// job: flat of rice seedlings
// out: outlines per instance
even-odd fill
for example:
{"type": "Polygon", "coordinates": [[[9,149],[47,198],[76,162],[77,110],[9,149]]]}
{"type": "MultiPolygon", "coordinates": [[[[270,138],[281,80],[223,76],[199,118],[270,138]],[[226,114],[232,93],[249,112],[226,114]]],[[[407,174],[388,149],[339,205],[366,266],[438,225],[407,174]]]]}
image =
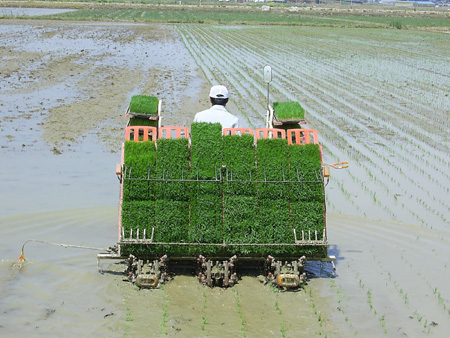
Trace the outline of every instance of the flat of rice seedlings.
{"type": "Polygon", "coordinates": [[[215,179],[222,164],[223,143],[222,134],[222,126],[218,123],[193,123],[191,126],[191,174],[193,178],[197,177],[204,179],[215,179]]]}
{"type": "MultiPolygon", "coordinates": [[[[155,224],[155,182],[149,179],[155,178],[155,171],[156,155],[154,142],[142,142],[126,141],[124,147],[124,159],[125,171],[123,179],[123,199],[121,208],[122,222],[122,227],[125,233],[125,238],[129,238],[132,229],[134,239],[137,234],[137,230],[139,230],[139,235],[142,239],[145,230],[147,239],[151,236],[152,229],[155,224]]],[[[137,248],[132,247],[130,248],[133,252],[137,248]]]]}
{"type": "MultiPolygon", "coordinates": [[[[155,208],[155,235],[154,240],[157,242],[186,242],[189,223],[189,199],[190,183],[181,179],[189,179],[189,150],[188,139],[160,139],[157,143],[157,169],[156,196],[157,198],[155,208]]],[[[179,252],[187,248],[182,246],[171,247],[171,245],[157,248],[167,253],[179,252]]]]}
{"type": "Polygon", "coordinates": [[[131,99],[129,107],[129,111],[132,113],[139,114],[152,115],[156,115],[158,111],[158,105],[159,101],[157,97],[152,96],[140,95],[136,95],[131,98],[131,99]]]}
{"type": "Polygon", "coordinates": [[[142,118],[135,117],[131,117],[129,120],[129,125],[132,126],[146,126],[157,127],[158,125],[158,120],[154,119],[142,118]]]}
{"type": "MultiPolygon", "coordinates": [[[[225,243],[255,243],[258,238],[254,232],[254,221],[256,214],[256,188],[254,182],[256,175],[254,137],[250,135],[243,135],[241,136],[224,136],[223,141],[223,164],[227,170],[227,176],[224,185],[224,239],[225,243]]],[[[251,254],[253,250],[251,247],[239,247],[229,248],[230,254],[251,254]]]]}
{"type": "MultiPolygon", "coordinates": [[[[254,225],[255,233],[260,243],[294,243],[294,239],[293,232],[290,226],[290,215],[289,184],[287,181],[288,167],[289,169],[287,140],[283,139],[260,139],[257,143],[257,201],[258,211],[254,225]]],[[[293,247],[286,246],[284,247],[260,247],[257,249],[262,255],[269,254],[285,254],[292,251],[293,247]]]]}
{"type": "Polygon", "coordinates": [[[146,232],[146,236],[148,239],[151,235],[154,224],[155,212],[155,201],[128,201],[122,203],[122,225],[125,234],[125,238],[129,238],[131,229],[133,232],[133,238],[136,238],[137,229],[139,229],[140,237],[142,238],[145,229],[146,232]]]}
{"type": "MultiPolygon", "coordinates": [[[[323,239],[323,231],[325,224],[325,212],[324,201],[325,197],[321,175],[321,159],[319,146],[314,144],[308,144],[306,145],[291,145],[288,147],[289,155],[289,174],[291,182],[291,186],[290,190],[291,196],[291,225],[296,231],[297,239],[302,239],[302,230],[305,238],[309,240],[309,236],[315,241],[315,231],[319,240],[323,239]]],[[[311,256],[320,256],[324,254],[323,248],[319,247],[309,247],[305,253],[311,256]]]]}
{"type": "Polygon", "coordinates": [[[281,121],[286,120],[304,120],[305,116],[305,112],[304,108],[300,104],[299,102],[273,102],[273,106],[276,118],[281,121]]]}
{"type": "Polygon", "coordinates": [[[308,144],[306,145],[291,145],[288,147],[289,157],[289,176],[292,183],[290,188],[291,198],[292,201],[301,201],[310,202],[314,201],[323,203],[324,199],[323,183],[321,176],[321,159],[319,146],[315,144],[308,144]]]}
{"type": "Polygon", "coordinates": [[[123,185],[123,201],[134,201],[138,200],[142,201],[149,200],[155,200],[155,181],[149,181],[149,179],[155,178],[156,151],[154,142],[142,142],[126,141],[124,147],[124,163],[125,169],[123,185]]]}
{"type": "MultiPolygon", "coordinates": [[[[218,178],[221,169],[223,148],[222,128],[219,123],[193,123],[191,127],[191,178],[198,181],[192,183],[191,187],[190,202],[190,222],[188,234],[189,242],[196,243],[221,243],[223,239],[223,194],[222,183],[214,181],[218,178]]],[[[192,253],[202,253],[206,254],[216,252],[216,247],[202,247],[192,247],[192,253]]]]}

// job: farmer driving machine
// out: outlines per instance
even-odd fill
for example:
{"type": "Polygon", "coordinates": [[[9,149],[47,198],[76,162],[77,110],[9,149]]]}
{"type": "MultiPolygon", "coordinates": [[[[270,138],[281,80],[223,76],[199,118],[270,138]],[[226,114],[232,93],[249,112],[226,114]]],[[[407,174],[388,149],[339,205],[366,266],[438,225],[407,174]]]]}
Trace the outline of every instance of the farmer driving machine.
{"type": "Polygon", "coordinates": [[[275,103],[267,106],[266,128],[255,129],[243,128],[222,128],[220,124],[192,123],[191,128],[161,126],[161,101],[154,97],[134,96],[127,111],[128,123],[125,129],[125,140],[123,144],[121,162],[115,169],[120,183],[118,242],[114,250],[98,255],[98,259],[114,258],[126,259],[128,279],[140,287],[156,287],[169,281],[176,272],[190,270],[204,285],[228,287],[237,283],[240,275],[252,270],[260,271],[268,282],[283,288],[297,288],[306,282],[305,260],[333,261],[334,257],[328,257],[325,209],[324,178],[328,178],[328,168],[322,165],[322,150],[315,130],[304,128],[303,112],[293,112],[289,118],[283,118],[283,105],[301,107],[291,103],[275,103]]]}

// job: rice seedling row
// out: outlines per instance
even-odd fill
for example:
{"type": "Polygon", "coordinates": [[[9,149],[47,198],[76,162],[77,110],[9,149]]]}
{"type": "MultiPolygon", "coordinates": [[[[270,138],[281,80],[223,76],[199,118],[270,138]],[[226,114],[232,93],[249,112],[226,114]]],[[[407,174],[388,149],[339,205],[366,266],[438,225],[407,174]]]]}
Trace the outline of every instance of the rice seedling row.
{"type": "MultiPolygon", "coordinates": [[[[439,288],[435,286],[437,282],[433,281],[430,281],[427,275],[427,271],[422,270],[417,272],[417,276],[425,283],[428,289],[428,293],[432,292],[435,300],[439,307],[441,307],[445,314],[450,315],[449,305],[449,301],[444,298],[439,288]]],[[[402,288],[398,291],[402,294],[404,294],[405,302],[406,304],[408,301],[408,294],[402,292],[402,288]]],[[[412,266],[409,260],[402,256],[402,260],[404,260],[407,265],[412,266]]],[[[446,266],[442,267],[442,271],[446,271],[446,266]]]]}
{"type": "Polygon", "coordinates": [[[246,320],[241,308],[241,302],[239,293],[238,288],[235,288],[235,297],[237,310],[240,320],[240,329],[243,337],[247,336],[246,335],[247,329],[246,324],[246,320]]]}
{"type": "MultiPolygon", "coordinates": [[[[370,175],[363,178],[363,181],[359,179],[359,184],[363,190],[363,191],[367,192],[370,196],[375,196],[376,194],[373,189],[369,188],[368,189],[367,181],[373,180],[374,176],[370,177],[370,175]],[[364,182],[364,184],[361,183],[364,182]]],[[[356,151],[353,147],[352,151],[347,153],[349,155],[354,155],[352,158],[360,159],[358,160],[361,161],[361,158],[365,161],[369,162],[371,165],[377,167],[377,165],[373,162],[372,162],[370,158],[365,158],[365,156],[362,156],[362,152],[358,152],[358,156],[355,157],[354,153],[355,154],[356,151]]],[[[341,190],[348,196],[357,196],[355,195],[361,196],[356,192],[355,192],[351,194],[348,193],[346,189],[342,184],[341,186],[341,190]]],[[[363,165],[363,167],[366,171],[370,173],[373,168],[371,169],[368,167],[363,165]]],[[[369,205],[365,203],[364,203],[360,196],[359,200],[358,198],[358,203],[360,203],[364,205],[369,205]]],[[[385,196],[383,197],[388,198],[393,199],[392,194],[387,195],[389,196],[385,196]]],[[[415,213],[410,208],[410,212],[415,218],[415,213]]],[[[399,190],[401,186],[399,182],[397,185],[399,190]]],[[[396,194],[399,194],[404,195],[397,190],[396,194]]],[[[419,219],[420,223],[423,223],[420,217],[419,219]]],[[[348,147],[347,145],[347,149],[350,149],[350,143],[348,147]]],[[[377,189],[380,187],[378,186],[373,187],[377,189]]],[[[338,135],[340,134],[336,133],[336,137],[340,136],[338,135]]],[[[342,143],[341,145],[340,144],[342,150],[342,143]]],[[[380,192],[378,195],[380,196],[380,192]]],[[[380,214],[378,214],[379,218],[380,214]]]]}
{"type": "MultiPolygon", "coordinates": [[[[255,106],[259,110],[265,110],[266,101],[263,99],[267,92],[266,84],[261,82],[261,70],[267,63],[264,59],[265,54],[264,49],[268,46],[264,46],[262,50],[259,51],[259,55],[255,55],[253,52],[257,41],[243,41],[234,36],[234,34],[221,35],[220,29],[217,33],[217,39],[223,44],[229,41],[235,46],[239,46],[239,48],[234,47],[230,50],[224,50],[225,55],[228,56],[228,60],[233,60],[236,58],[246,60],[253,59],[253,67],[249,67],[245,64],[241,64],[234,62],[232,64],[235,69],[239,67],[242,77],[237,81],[243,81],[243,85],[246,90],[252,90],[255,94],[251,96],[252,100],[248,100],[248,96],[241,96],[245,97],[245,101],[250,103],[251,106],[255,106]],[[248,44],[252,45],[253,49],[249,49],[248,44]],[[254,63],[256,60],[257,64],[254,63]]],[[[215,44],[211,47],[216,47],[215,38],[212,42],[215,44]]]]}
{"type": "MultiPolygon", "coordinates": [[[[424,263],[421,257],[426,254],[425,250],[421,253],[420,245],[413,240],[409,240],[409,248],[405,247],[405,251],[394,256],[390,255],[382,248],[375,246],[370,251],[374,263],[378,270],[388,274],[389,280],[386,286],[395,292],[392,292],[386,289],[387,294],[396,294],[400,301],[394,304],[403,304],[407,311],[414,312],[418,317],[425,318],[423,311],[424,292],[428,295],[432,295],[437,288],[431,288],[427,276],[432,275],[427,273],[427,269],[432,269],[429,264],[422,265],[417,262],[424,263]],[[399,263],[409,269],[403,269],[401,273],[398,270],[399,263]],[[414,261],[414,264],[407,262],[406,255],[414,261]],[[389,255],[389,259],[386,259],[386,255],[389,255]],[[415,283],[411,283],[412,279],[415,283]],[[384,264],[381,262],[388,262],[384,264]]],[[[360,287],[364,290],[368,290],[376,287],[374,280],[369,277],[373,274],[368,269],[364,268],[359,270],[351,269],[355,275],[355,279],[359,280],[360,287]],[[367,276],[368,278],[361,278],[361,276],[367,276]]],[[[433,305],[427,300],[427,306],[440,307],[440,315],[428,308],[427,312],[435,314],[433,318],[428,318],[429,322],[439,319],[440,321],[445,322],[445,318],[448,314],[445,302],[441,301],[436,296],[436,301],[433,305]]],[[[357,231],[351,230],[356,242],[364,241],[367,236],[367,232],[364,228],[357,231]]],[[[387,237],[377,232],[373,232],[369,236],[375,236],[382,240],[387,237]]],[[[400,236],[394,245],[404,245],[406,240],[400,236]]],[[[386,311],[386,321],[396,312],[393,308],[391,313],[386,311]]],[[[372,301],[374,305],[378,298],[372,294],[372,301]]],[[[349,230],[341,229],[337,232],[349,230]]],[[[373,271],[373,265],[367,265],[372,266],[371,270],[373,271]]]]}
{"type": "Polygon", "coordinates": [[[167,328],[166,328],[168,320],[168,299],[169,297],[167,291],[166,291],[163,286],[162,290],[163,292],[162,300],[163,304],[162,305],[162,319],[160,323],[160,334],[165,335],[167,331],[167,328]]]}
{"type": "Polygon", "coordinates": [[[314,334],[317,336],[321,336],[326,335],[324,331],[324,319],[320,310],[317,306],[312,288],[310,288],[306,291],[309,297],[308,300],[312,309],[317,320],[318,328],[317,332],[314,334]]]}
{"type": "MultiPolygon", "coordinates": [[[[363,127],[365,122],[367,125],[367,119],[363,120],[362,120],[361,124],[363,127]]],[[[363,133],[367,133],[371,131],[366,129],[368,128],[364,128],[363,133]]],[[[372,152],[377,155],[378,153],[376,149],[373,149],[372,152]]],[[[433,178],[434,182],[438,182],[440,180],[438,179],[434,179],[433,178]]],[[[424,203],[427,204],[428,209],[430,204],[431,206],[431,203],[424,203]]],[[[354,105],[353,105],[349,108],[353,108],[356,106],[354,105]]],[[[378,194],[374,194],[373,192],[372,196],[376,196],[378,194]]],[[[413,164],[413,166],[419,167],[418,166],[413,164]]],[[[409,163],[414,163],[414,161],[412,161],[409,163]]],[[[391,178],[388,180],[392,180],[392,176],[391,178]]],[[[444,202],[439,203],[442,205],[443,203],[444,202]]],[[[365,151],[367,150],[363,149],[361,149],[365,151]]],[[[325,92],[326,92],[326,90],[322,91],[325,92]]],[[[404,134],[407,135],[407,132],[404,134]]],[[[390,165],[392,164],[390,163],[389,163],[390,165]]],[[[363,100],[362,102],[364,102],[363,100]]],[[[386,123],[385,125],[387,125],[386,123]]],[[[371,149],[370,147],[369,149],[371,149]]],[[[431,175],[430,177],[432,177],[431,175]]],[[[341,116],[342,118],[342,115],[341,116]]]]}
{"type": "Polygon", "coordinates": [[[205,50],[214,51],[218,44],[224,46],[223,50],[223,54],[219,59],[216,57],[213,64],[219,63],[223,63],[222,66],[226,66],[227,74],[233,76],[233,82],[240,84],[244,84],[237,91],[240,95],[251,102],[265,94],[266,87],[260,83],[260,76],[248,76],[248,67],[246,67],[241,64],[234,62],[234,58],[243,53],[241,51],[244,46],[235,43],[229,36],[221,36],[221,34],[217,34],[214,36],[203,34],[204,30],[197,29],[195,33],[199,36],[202,36],[208,48],[205,50]],[[236,70],[234,72],[230,70],[236,70]],[[249,82],[252,85],[248,85],[249,82]]]}
{"type": "MultiPolygon", "coordinates": [[[[338,63],[333,60],[319,59],[319,66],[310,68],[320,77],[320,81],[315,81],[305,71],[306,82],[302,82],[302,78],[289,73],[290,60],[294,55],[288,55],[276,65],[281,69],[281,77],[290,76],[289,81],[279,86],[273,85],[273,98],[285,98],[292,99],[292,90],[307,93],[307,120],[319,130],[321,138],[324,142],[325,158],[339,160],[350,158],[352,167],[350,173],[340,172],[338,177],[333,177],[337,191],[333,191],[328,195],[338,211],[340,201],[339,195],[354,205],[355,210],[362,214],[375,215],[385,214],[387,218],[404,221],[414,219],[414,223],[425,226],[440,226],[433,220],[445,221],[446,201],[432,193],[435,186],[446,180],[447,173],[438,171],[439,166],[446,163],[441,150],[435,147],[427,129],[419,138],[410,136],[410,130],[416,126],[426,122],[428,117],[424,114],[420,115],[416,122],[405,127],[389,124],[397,118],[405,118],[405,115],[394,114],[389,111],[401,108],[401,102],[409,97],[403,91],[393,92],[396,101],[391,105],[375,104],[369,86],[363,85],[362,76],[355,73],[346,75],[346,81],[353,81],[354,85],[335,93],[343,99],[331,105],[327,99],[327,91],[331,91],[333,86],[343,86],[342,79],[337,78],[337,74],[343,70],[332,70],[338,63]],[[396,135],[388,143],[374,130],[366,127],[373,124],[396,135]],[[355,97],[356,86],[360,86],[361,98],[355,97]],[[360,138],[373,133],[370,143],[360,138]],[[329,84],[323,80],[327,74],[330,79],[329,84]],[[324,106],[329,108],[323,116],[324,106]],[[368,210],[367,206],[373,206],[373,211],[368,210]],[[416,177],[424,178],[417,182],[416,177]],[[356,116],[350,115],[351,110],[356,116]]],[[[380,299],[378,293],[372,291],[378,288],[365,276],[370,274],[369,270],[363,270],[359,276],[355,274],[364,286],[361,296],[370,301],[376,312],[371,318],[372,326],[379,328],[380,332],[396,332],[395,321],[395,309],[401,305],[414,317],[413,329],[433,330],[430,324],[436,318],[427,318],[411,299],[417,291],[411,289],[407,279],[421,278],[420,288],[434,297],[434,306],[439,308],[440,314],[447,315],[444,288],[438,284],[433,287],[425,272],[417,276],[415,268],[426,270],[427,266],[417,265],[410,267],[406,278],[399,278],[390,264],[380,266],[379,262],[389,258],[376,253],[373,260],[377,267],[390,274],[393,281],[387,284],[387,291],[399,298],[399,306],[392,311],[383,311],[378,303],[380,299]],[[372,290],[369,298],[367,290],[372,290]]],[[[335,230],[343,236],[350,231],[355,234],[355,240],[362,241],[368,237],[376,239],[397,238],[395,233],[379,233],[379,229],[359,235],[353,227],[345,230],[335,230]]],[[[358,323],[364,319],[349,309],[342,315],[351,330],[356,332],[362,329],[358,323]]],[[[395,258],[394,263],[400,260],[405,264],[411,264],[421,257],[420,243],[411,242],[410,249],[416,253],[405,259],[395,258]]],[[[247,43],[248,54],[236,54],[234,60],[246,59],[251,61],[252,55],[258,55],[258,49],[251,53],[251,43],[247,43]]],[[[235,66],[250,77],[258,75],[250,65],[235,66]]],[[[449,188],[445,186],[435,187],[441,196],[447,192],[449,188]]],[[[385,89],[379,89],[381,97],[385,97],[390,91],[390,85],[385,89]]],[[[393,245],[405,245],[401,238],[389,242],[393,245]]],[[[355,292],[347,285],[340,291],[346,294],[355,292]]],[[[350,304],[351,300],[341,298],[341,304],[350,304]]],[[[209,48],[221,48],[208,41],[209,48]]],[[[419,110],[427,105],[419,102],[419,110]]],[[[308,61],[308,57],[304,57],[299,62],[308,61]]],[[[350,268],[354,268],[354,262],[349,262],[350,268]]],[[[233,34],[233,41],[240,41],[233,34]]],[[[405,110],[400,110],[400,114],[405,114],[405,110]]],[[[223,63],[225,68],[230,63],[223,63]]],[[[258,101],[256,95],[254,101],[258,101]]]]}
{"type": "MultiPolygon", "coordinates": [[[[406,229],[399,226],[392,226],[389,228],[381,229],[377,226],[374,226],[368,224],[354,232],[364,235],[369,235],[376,239],[386,239],[385,242],[390,245],[395,246],[403,245],[408,251],[408,255],[411,259],[416,258],[418,259],[427,253],[423,247],[427,244],[433,244],[435,248],[433,258],[437,265],[444,266],[445,269],[445,253],[448,245],[448,241],[441,238],[436,235],[431,235],[431,232],[419,231],[416,229],[406,229]]],[[[350,228],[355,226],[351,221],[349,225],[340,225],[340,228],[350,228]]],[[[427,265],[422,267],[421,266],[421,271],[429,269],[433,269],[433,267],[427,265]]]]}
{"type": "MultiPolygon", "coordinates": [[[[385,105],[387,104],[383,102],[382,106],[369,102],[367,103],[363,101],[364,104],[371,108],[378,110],[380,113],[380,119],[385,122],[390,122],[397,126],[397,128],[402,130],[411,132],[409,125],[398,125],[399,117],[405,118],[406,116],[414,122],[416,131],[418,128],[424,130],[422,131],[429,134],[427,135],[419,135],[423,141],[427,141],[429,142],[436,138],[435,131],[440,130],[440,126],[437,126],[437,128],[433,128],[431,132],[426,130],[431,128],[427,124],[423,124],[423,121],[427,121],[427,117],[423,115],[423,111],[428,111],[428,108],[422,107],[422,112],[415,112],[419,105],[411,106],[407,100],[410,100],[410,98],[401,97],[397,95],[394,96],[392,92],[387,95],[392,95],[393,98],[398,101],[399,100],[403,102],[397,103],[393,100],[392,101],[393,103],[391,107],[385,105]],[[393,119],[389,112],[389,111],[393,111],[397,112],[397,118],[393,119]]],[[[358,101],[357,96],[353,95],[353,99],[358,101]]],[[[415,92],[417,96],[417,92],[415,91],[415,92]]]]}
{"type": "MultiPolygon", "coordinates": [[[[204,67],[212,67],[227,70],[227,75],[231,74],[230,69],[235,69],[243,76],[237,79],[234,79],[233,84],[240,90],[236,90],[236,93],[242,100],[245,96],[245,100],[251,104],[242,105],[239,99],[237,103],[244,112],[253,107],[253,94],[249,93],[244,95],[247,91],[255,88],[255,84],[261,86],[258,79],[254,77],[248,77],[248,69],[243,68],[242,65],[238,67],[236,62],[232,62],[239,53],[239,51],[234,49],[229,50],[223,49],[220,57],[209,63],[203,64],[204,67]],[[248,83],[248,79],[253,79],[255,80],[248,83]]],[[[206,53],[213,53],[218,44],[217,41],[211,40],[210,47],[212,48],[206,48],[201,52],[206,53]]],[[[202,28],[198,28],[193,31],[199,36],[205,37],[205,39],[210,39],[202,28]]],[[[254,108],[247,114],[250,115],[260,115],[256,118],[260,119],[260,127],[262,124],[262,112],[258,113],[254,108]]],[[[265,90],[261,87],[260,87],[256,93],[262,94],[265,90]]],[[[217,40],[224,42],[218,35],[217,40]]],[[[197,45],[196,48],[202,48],[201,46],[197,45]]]]}
{"type": "MultiPolygon", "coordinates": [[[[383,116],[385,114],[380,114],[380,116],[383,116]]],[[[395,120],[400,120],[398,118],[395,120]]]]}
{"type": "MultiPolygon", "coordinates": [[[[378,91],[387,95],[387,96],[391,96],[391,100],[393,104],[392,106],[386,106],[387,102],[385,102],[378,108],[382,114],[380,114],[383,120],[387,120],[391,115],[390,111],[394,111],[399,117],[403,117],[408,116],[415,125],[419,128],[424,129],[424,128],[428,129],[430,127],[421,123],[428,118],[423,112],[429,112],[429,106],[424,104],[423,105],[419,104],[412,105],[408,102],[412,97],[405,97],[395,93],[397,85],[389,92],[387,92],[383,89],[379,89],[378,91]],[[422,108],[416,112],[418,107],[422,108]],[[397,103],[396,101],[401,101],[397,103]]],[[[406,126],[398,125],[398,119],[396,120],[391,118],[391,122],[398,126],[398,128],[404,129],[408,127],[411,123],[407,124],[406,126]]],[[[433,140],[435,131],[442,129],[438,124],[433,130],[431,134],[431,140],[433,140]]],[[[416,89],[414,91],[415,95],[419,95],[416,89]]],[[[411,73],[411,70],[405,70],[406,73],[411,73]]],[[[426,96],[422,93],[422,99],[426,96]]],[[[360,86],[364,86],[364,84],[357,84],[360,86]]],[[[447,123],[443,120],[444,125],[447,123]]],[[[364,76],[371,76],[369,75],[361,75],[364,76]]],[[[424,140],[428,140],[425,137],[424,140]]],[[[398,86],[401,87],[401,84],[398,86]]]]}
{"type": "Polygon", "coordinates": [[[218,41],[211,41],[207,34],[199,34],[194,30],[190,35],[197,33],[197,36],[190,41],[186,40],[187,48],[193,49],[197,53],[202,55],[204,69],[208,69],[204,73],[215,74],[208,78],[213,82],[215,81],[227,85],[230,83],[235,83],[232,87],[241,100],[236,101],[237,105],[248,121],[250,126],[255,127],[255,119],[262,122],[263,114],[258,112],[251,104],[242,105],[238,104],[245,99],[248,102],[252,102],[253,95],[249,92],[247,88],[254,88],[252,86],[240,81],[245,81],[245,76],[241,77],[233,75],[233,69],[238,73],[243,74],[242,70],[236,67],[234,63],[227,60],[233,60],[233,56],[225,47],[220,58],[216,55],[214,46],[217,46],[218,41]],[[194,47],[189,45],[195,43],[194,47]]]}
{"type": "MultiPolygon", "coordinates": [[[[385,301],[385,294],[398,294],[392,284],[386,285],[383,295],[374,292],[377,285],[371,280],[369,275],[365,269],[362,271],[357,271],[353,269],[350,262],[345,270],[349,279],[353,278],[353,282],[342,284],[337,280],[330,290],[334,290],[339,313],[344,319],[351,331],[364,332],[368,325],[380,335],[388,334],[392,332],[397,332],[400,330],[405,330],[405,328],[400,328],[395,324],[396,311],[409,311],[405,304],[402,296],[398,295],[399,300],[396,304],[394,309],[390,309],[386,310],[383,305],[385,301]],[[356,313],[351,305],[355,298],[362,301],[356,313]],[[366,276],[367,278],[361,277],[366,276]]],[[[417,327],[406,328],[406,332],[417,329],[417,327]]]]}

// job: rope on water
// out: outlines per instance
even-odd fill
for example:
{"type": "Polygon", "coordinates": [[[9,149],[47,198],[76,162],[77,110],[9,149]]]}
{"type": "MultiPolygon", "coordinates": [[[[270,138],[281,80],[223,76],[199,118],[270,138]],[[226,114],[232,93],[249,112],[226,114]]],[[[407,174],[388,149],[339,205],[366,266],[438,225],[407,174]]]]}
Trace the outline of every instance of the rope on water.
{"type": "Polygon", "coordinates": [[[35,242],[39,243],[52,245],[65,247],[66,248],[73,248],[84,249],[101,251],[105,251],[107,249],[101,248],[91,247],[85,246],[68,244],[51,242],[47,241],[40,240],[34,239],[30,239],[30,240],[25,241],[22,247],[21,254],[18,260],[20,262],[21,262],[25,261],[24,250],[26,244],[30,242],[35,242]]]}

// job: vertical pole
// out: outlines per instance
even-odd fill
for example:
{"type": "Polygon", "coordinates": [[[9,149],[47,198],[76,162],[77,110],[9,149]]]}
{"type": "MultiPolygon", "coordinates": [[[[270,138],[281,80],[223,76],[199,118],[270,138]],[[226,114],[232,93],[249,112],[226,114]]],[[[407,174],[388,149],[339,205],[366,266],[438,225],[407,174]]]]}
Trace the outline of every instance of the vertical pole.
{"type": "Polygon", "coordinates": [[[267,108],[266,124],[266,128],[269,128],[270,121],[269,121],[271,117],[270,115],[269,106],[270,102],[269,95],[270,82],[272,81],[272,70],[270,66],[268,65],[264,67],[263,74],[264,81],[267,83],[267,105],[266,110],[267,108]]]}

